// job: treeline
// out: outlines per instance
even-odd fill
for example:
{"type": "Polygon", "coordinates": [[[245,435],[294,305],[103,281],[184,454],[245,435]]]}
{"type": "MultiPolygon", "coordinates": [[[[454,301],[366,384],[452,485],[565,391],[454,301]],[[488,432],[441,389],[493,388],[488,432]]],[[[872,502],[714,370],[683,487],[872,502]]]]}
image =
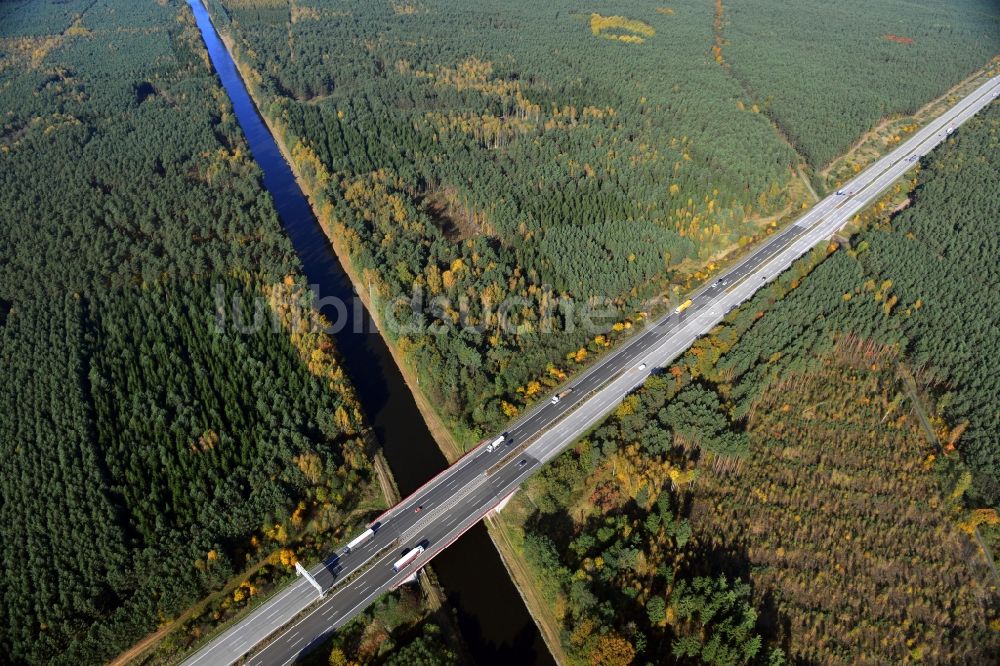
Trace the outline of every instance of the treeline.
{"type": "Polygon", "coordinates": [[[1000,11],[991,0],[963,0],[946,4],[926,0],[916,2],[852,0],[833,4],[819,0],[793,3],[728,0],[722,1],[721,58],[814,168],[822,167],[850,148],[860,135],[886,117],[911,114],[984,65],[1000,51],[1000,11]]]}
{"type": "MultiPolygon", "coordinates": [[[[413,367],[424,370],[419,381],[452,422],[480,434],[497,429],[521,403],[519,391],[549,364],[561,364],[605,329],[557,331],[540,335],[544,309],[556,298],[609,298],[612,312],[604,328],[643,308],[642,303],[720,249],[760,233],[755,218],[786,209],[793,199],[786,190],[796,156],[722,69],[704,57],[713,32],[711,6],[678,7],[673,14],[657,13],[655,3],[639,3],[631,11],[655,32],[641,44],[601,39],[592,34],[589,16],[567,1],[543,7],[526,1],[490,8],[451,0],[426,3],[310,2],[291,5],[242,1],[210,3],[221,29],[230,34],[261,106],[274,123],[311,190],[327,226],[375,293],[387,319],[399,318],[392,305],[418,288],[430,296],[446,296],[457,313],[459,299],[468,299],[471,319],[483,330],[399,334],[413,367]],[[517,299],[515,330],[504,330],[487,310],[510,298],[517,299]]],[[[455,322],[425,304],[419,318],[428,326],[455,322]]]]}
{"type": "Polygon", "coordinates": [[[0,273],[0,458],[0,653],[5,663],[96,663],[108,660],[294,533],[315,513],[334,528],[353,509],[371,481],[358,406],[328,339],[292,327],[296,316],[309,320],[308,302],[297,294],[298,261],[281,229],[229,106],[211,71],[185,3],[98,2],[4,3],[0,10],[0,273]]]}

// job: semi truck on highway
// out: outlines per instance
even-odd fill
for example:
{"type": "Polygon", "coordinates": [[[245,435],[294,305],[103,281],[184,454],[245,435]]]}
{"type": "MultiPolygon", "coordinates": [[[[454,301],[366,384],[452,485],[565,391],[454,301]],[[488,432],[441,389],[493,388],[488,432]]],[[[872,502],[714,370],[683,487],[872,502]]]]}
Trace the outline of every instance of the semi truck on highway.
{"type": "Polygon", "coordinates": [[[556,404],[563,398],[570,394],[573,390],[571,387],[565,390],[552,397],[551,402],[552,404],[556,404]]]}
{"type": "Polygon", "coordinates": [[[409,551],[393,564],[392,568],[394,573],[398,573],[412,563],[424,550],[424,546],[418,545],[409,551]]]}
{"type": "Polygon", "coordinates": [[[491,453],[498,448],[502,444],[506,437],[506,435],[500,435],[487,446],[487,452],[491,453]]]}
{"type": "Polygon", "coordinates": [[[348,543],[345,549],[345,553],[349,553],[375,535],[375,530],[370,527],[363,532],[357,537],[348,543]]]}
{"type": "Polygon", "coordinates": [[[679,314],[691,306],[693,302],[692,299],[687,299],[682,303],[674,310],[675,314],[679,314]]]}

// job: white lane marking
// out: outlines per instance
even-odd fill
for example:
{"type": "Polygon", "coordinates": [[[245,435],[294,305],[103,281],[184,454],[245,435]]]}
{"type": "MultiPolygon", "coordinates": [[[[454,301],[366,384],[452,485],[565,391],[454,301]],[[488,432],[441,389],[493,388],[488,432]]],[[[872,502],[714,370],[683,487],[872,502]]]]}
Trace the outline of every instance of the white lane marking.
{"type": "MultiPolygon", "coordinates": [[[[297,591],[301,591],[304,581],[295,581],[287,589],[280,593],[260,607],[232,628],[227,633],[231,632],[244,633],[251,628],[253,624],[266,621],[267,617],[262,619],[264,611],[270,606],[278,606],[279,601],[297,591]]],[[[194,656],[191,661],[184,662],[184,666],[193,666],[206,657],[211,655],[217,649],[223,646],[224,634],[202,648],[202,652],[194,656]]],[[[228,664],[232,663],[245,653],[245,651],[234,657],[229,658],[228,664]]]]}
{"type": "MultiPolygon", "coordinates": [[[[287,631],[291,631],[297,628],[315,614],[329,605],[335,609],[336,605],[332,603],[336,596],[348,588],[339,588],[338,591],[315,609],[303,617],[291,627],[287,631]]],[[[375,563],[369,571],[374,571],[376,567],[395,556],[395,552],[389,552],[375,563]]],[[[258,662],[261,655],[269,648],[265,647],[263,651],[252,657],[247,663],[254,663],[256,659],[258,662]]],[[[294,655],[284,662],[283,666],[292,663],[298,655],[294,655]]],[[[384,585],[376,589],[374,595],[369,595],[366,601],[379,593],[379,592],[384,585]]]]}

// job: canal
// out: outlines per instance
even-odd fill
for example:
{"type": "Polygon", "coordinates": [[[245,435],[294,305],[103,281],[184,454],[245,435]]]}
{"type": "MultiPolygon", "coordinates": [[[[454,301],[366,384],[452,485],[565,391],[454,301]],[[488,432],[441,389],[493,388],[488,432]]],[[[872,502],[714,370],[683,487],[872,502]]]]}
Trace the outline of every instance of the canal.
{"type": "MultiPolygon", "coordinates": [[[[349,278],[339,262],[269,130],[261,118],[228,51],[217,34],[204,6],[197,0],[188,0],[214,67],[229,98],[252,153],[263,172],[263,184],[272,197],[282,223],[302,263],[306,277],[323,299],[336,299],[348,304],[346,326],[340,326],[335,338],[347,370],[402,493],[409,494],[447,465],[386,345],[355,294],[349,278]]],[[[460,630],[477,664],[550,664],[554,663],[482,524],[477,525],[432,562],[452,608],[456,608],[460,630]]],[[[332,310],[326,314],[333,322],[344,313],[332,310]]]]}

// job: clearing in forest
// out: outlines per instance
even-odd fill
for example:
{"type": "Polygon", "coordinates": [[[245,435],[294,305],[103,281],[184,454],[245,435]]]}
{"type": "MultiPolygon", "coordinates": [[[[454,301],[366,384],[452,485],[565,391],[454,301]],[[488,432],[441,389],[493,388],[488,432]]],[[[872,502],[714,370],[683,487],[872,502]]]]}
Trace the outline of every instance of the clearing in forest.
{"type": "Polygon", "coordinates": [[[639,44],[644,42],[645,38],[652,37],[656,32],[654,28],[645,22],[620,16],[603,16],[597,13],[592,13],[590,17],[590,27],[593,35],[607,39],[639,44]]]}

